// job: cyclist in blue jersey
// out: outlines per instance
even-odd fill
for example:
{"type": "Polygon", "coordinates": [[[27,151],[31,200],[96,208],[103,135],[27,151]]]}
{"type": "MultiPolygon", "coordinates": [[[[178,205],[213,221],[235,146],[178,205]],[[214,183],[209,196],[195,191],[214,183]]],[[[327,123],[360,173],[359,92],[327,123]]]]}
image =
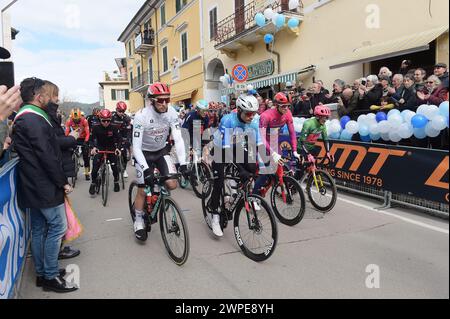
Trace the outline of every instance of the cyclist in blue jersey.
{"type": "Polygon", "coordinates": [[[203,100],[199,100],[196,104],[196,109],[188,114],[182,126],[183,129],[187,129],[189,132],[190,140],[190,144],[191,148],[197,146],[194,142],[194,130],[196,127],[196,125],[199,125],[200,131],[200,139],[203,134],[203,131],[209,127],[209,118],[207,115],[209,108],[207,101],[203,100]]]}
{"type": "Polygon", "coordinates": [[[223,233],[220,224],[220,218],[218,210],[220,202],[220,197],[221,191],[224,186],[224,171],[226,163],[235,163],[238,168],[240,177],[244,181],[248,179],[250,175],[255,173],[257,169],[256,158],[257,152],[257,148],[264,150],[264,144],[259,132],[259,120],[256,116],[259,106],[257,99],[253,96],[248,96],[242,95],[237,100],[236,104],[238,108],[238,112],[234,112],[226,115],[222,118],[219,128],[214,135],[214,151],[219,150],[220,154],[215,154],[212,166],[215,179],[211,196],[210,207],[213,212],[211,220],[211,224],[213,232],[217,237],[222,237],[223,233]],[[239,155],[244,155],[239,158],[239,155]]]}

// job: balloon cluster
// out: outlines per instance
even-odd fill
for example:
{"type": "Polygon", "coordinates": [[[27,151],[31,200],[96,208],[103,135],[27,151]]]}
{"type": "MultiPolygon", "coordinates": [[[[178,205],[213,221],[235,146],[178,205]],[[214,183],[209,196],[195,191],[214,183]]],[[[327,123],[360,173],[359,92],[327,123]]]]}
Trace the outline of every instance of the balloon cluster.
{"type": "Polygon", "coordinates": [[[347,116],[327,122],[327,127],[330,138],[345,140],[351,140],[355,134],[359,133],[361,141],[368,142],[382,140],[386,141],[399,142],[403,139],[408,139],[414,136],[419,139],[423,139],[427,137],[437,137],[444,129],[449,127],[449,102],[445,101],[439,107],[434,105],[421,105],[416,112],[408,110],[401,112],[395,109],[391,111],[387,114],[383,112],[373,113],[359,116],[357,121],[353,121],[347,116]]]}
{"type": "MultiPolygon", "coordinates": [[[[256,24],[260,27],[264,27],[268,21],[277,27],[277,29],[281,29],[286,23],[286,16],[280,13],[274,12],[272,8],[268,8],[264,10],[264,13],[257,13],[255,16],[255,20],[256,24]]],[[[300,24],[300,20],[296,18],[292,18],[288,20],[287,24],[289,28],[293,29],[297,28],[300,24]]],[[[300,4],[299,0],[289,0],[289,9],[292,10],[298,8],[299,4],[300,4]]],[[[274,35],[269,33],[264,36],[264,41],[267,45],[274,41],[274,35]]]]}
{"type": "Polygon", "coordinates": [[[226,88],[230,88],[233,84],[233,79],[229,74],[225,74],[219,78],[220,81],[223,85],[226,88]]]}

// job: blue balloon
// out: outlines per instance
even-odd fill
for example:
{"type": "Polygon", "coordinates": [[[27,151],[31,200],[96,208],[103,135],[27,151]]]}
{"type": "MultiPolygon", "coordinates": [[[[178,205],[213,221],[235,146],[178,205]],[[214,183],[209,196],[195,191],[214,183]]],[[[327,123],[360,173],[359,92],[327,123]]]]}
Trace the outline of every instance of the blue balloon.
{"type": "Polygon", "coordinates": [[[365,135],[367,136],[360,136],[361,140],[361,141],[366,142],[371,142],[371,140],[372,140],[370,135],[365,135]]]}
{"type": "Polygon", "coordinates": [[[370,134],[370,137],[372,141],[379,141],[377,140],[381,139],[381,135],[379,134],[370,134]]]}
{"type": "Polygon", "coordinates": [[[271,34],[266,34],[264,37],[264,42],[267,44],[269,44],[273,42],[274,40],[274,36],[271,34]]]}
{"type": "Polygon", "coordinates": [[[419,139],[423,139],[427,137],[427,132],[426,134],[425,128],[415,128],[414,131],[414,136],[419,139]]]}
{"type": "Polygon", "coordinates": [[[441,115],[447,118],[448,120],[449,116],[449,103],[448,101],[444,101],[439,107],[439,111],[440,115],[441,115]]]}
{"type": "Polygon", "coordinates": [[[378,112],[376,115],[376,119],[378,123],[384,121],[388,120],[388,118],[386,114],[387,113],[382,112],[378,112]]]}
{"type": "MultiPolygon", "coordinates": [[[[428,119],[422,115],[421,114],[417,114],[411,119],[411,123],[414,128],[425,128],[428,122],[428,119]]],[[[426,134],[425,135],[426,137],[426,134]]]]}
{"type": "Polygon", "coordinates": [[[340,139],[346,141],[351,141],[353,136],[354,135],[350,133],[346,130],[343,130],[341,134],[340,139]]]}
{"type": "Polygon", "coordinates": [[[351,121],[351,118],[349,116],[345,116],[341,118],[341,125],[342,129],[346,129],[345,128],[347,124],[347,123],[351,121]]]}
{"type": "Polygon", "coordinates": [[[359,132],[360,135],[363,136],[369,136],[370,132],[370,130],[368,126],[363,124],[364,125],[360,125],[359,132]]]}
{"type": "Polygon", "coordinates": [[[255,20],[256,24],[260,27],[261,27],[265,26],[266,22],[266,18],[265,17],[262,13],[258,13],[257,15],[256,13],[255,20]]]}
{"type": "Polygon", "coordinates": [[[280,29],[281,28],[284,26],[286,18],[283,14],[279,14],[277,18],[276,19],[275,23],[276,27],[280,29]]]}
{"type": "Polygon", "coordinates": [[[290,20],[289,18],[288,24],[289,28],[295,28],[299,26],[300,22],[299,20],[295,18],[291,18],[290,20]]]}

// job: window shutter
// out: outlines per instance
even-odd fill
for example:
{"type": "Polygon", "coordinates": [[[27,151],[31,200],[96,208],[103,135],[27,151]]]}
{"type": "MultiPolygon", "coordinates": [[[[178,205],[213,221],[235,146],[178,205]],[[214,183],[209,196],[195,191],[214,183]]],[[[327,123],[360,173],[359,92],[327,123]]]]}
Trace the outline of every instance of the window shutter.
{"type": "Polygon", "coordinates": [[[111,91],[112,100],[115,101],[117,99],[116,96],[116,91],[117,90],[113,89],[111,91]]]}
{"type": "Polygon", "coordinates": [[[125,100],[129,100],[130,98],[129,90],[127,88],[125,91],[125,100]]]}

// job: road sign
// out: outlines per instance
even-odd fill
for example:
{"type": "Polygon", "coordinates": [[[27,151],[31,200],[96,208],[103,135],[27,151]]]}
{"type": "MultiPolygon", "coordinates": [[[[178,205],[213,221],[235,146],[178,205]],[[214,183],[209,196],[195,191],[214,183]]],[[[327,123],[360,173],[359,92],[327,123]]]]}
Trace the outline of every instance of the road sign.
{"type": "Polygon", "coordinates": [[[245,83],[234,83],[234,87],[236,91],[246,91],[247,89],[247,84],[245,83]]]}
{"type": "Polygon", "coordinates": [[[241,64],[240,64],[233,66],[232,75],[233,77],[236,82],[241,83],[246,82],[248,78],[249,74],[248,70],[246,66],[241,64]]]}

